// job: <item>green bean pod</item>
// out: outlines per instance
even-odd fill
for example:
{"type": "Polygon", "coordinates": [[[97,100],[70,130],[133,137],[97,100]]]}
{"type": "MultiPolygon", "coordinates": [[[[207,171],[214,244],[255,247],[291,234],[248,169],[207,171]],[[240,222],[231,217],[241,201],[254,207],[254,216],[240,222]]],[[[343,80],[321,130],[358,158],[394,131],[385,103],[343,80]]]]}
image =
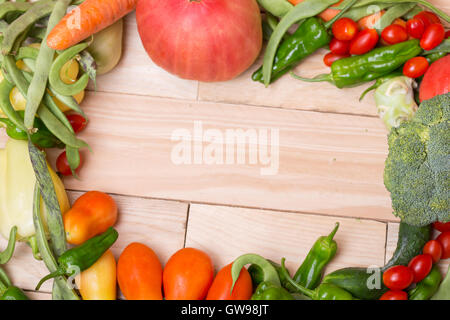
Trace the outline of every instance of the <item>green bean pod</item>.
{"type": "Polygon", "coordinates": [[[54,61],[50,70],[49,79],[50,84],[53,89],[61,95],[72,96],[80,92],[86,88],[89,81],[89,75],[85,72],[74,84],[67,84],[63,82],[60,76],[60,71],[64,64],[74,58],[82,51],[88,47],[88,43],[81,43],[70,48],[62,52],[54,61]]]}
{"type": "Polygon", "coordinates": [[[8,14],[13,13],[18,13],[22,14],[26,12],[32,5],[31,3],[27,2],[8,2],[10,1],[0,4],[0,19],[5,19],[8,14]]]}
{"type": "Polygon", "coordinates": [[[19,115],[14,109],[11,104],[10,100],[9,95],[11,91],[14,87],[14,85],[10,83],[6,78],[0,84],[0,107],[3,112],[14,125],[21,130],[26,131],[23,121],[19,115]]]}

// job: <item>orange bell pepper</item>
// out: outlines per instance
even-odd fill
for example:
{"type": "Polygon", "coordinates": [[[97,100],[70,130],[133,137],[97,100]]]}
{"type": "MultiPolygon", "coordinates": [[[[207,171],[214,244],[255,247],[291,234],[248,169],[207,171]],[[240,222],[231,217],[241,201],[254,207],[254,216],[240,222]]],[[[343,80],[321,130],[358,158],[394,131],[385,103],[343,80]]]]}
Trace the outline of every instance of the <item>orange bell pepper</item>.
{"type": "Polygon", "coordinates": [[[117,220],[117,206],[114,200],[107,194],[97,191],[90,191],[78,198],[71,209],[65,213],[63,217],[67,240],[70,244],[79,245],[83,243],[87,240],[95,236],[104,232],[115,224],[117,220]]]}
{"type": "Polygon", "coordinates": [[[162,300],[162,276],[163,272],[161,264],[157,256],[152,249],[140,243],[131,243],[123,251],[118,261],[117,272],[117,277],[120,289],[127,300],[162,300]]]}
{"type": "Polygon", "coordinates": [[[117,293],[116,270],[116,261],[112,252],[108,249],[96,263],[86,270],[80,273],[75,279],[83,300],[116,300],[117,293]]]}

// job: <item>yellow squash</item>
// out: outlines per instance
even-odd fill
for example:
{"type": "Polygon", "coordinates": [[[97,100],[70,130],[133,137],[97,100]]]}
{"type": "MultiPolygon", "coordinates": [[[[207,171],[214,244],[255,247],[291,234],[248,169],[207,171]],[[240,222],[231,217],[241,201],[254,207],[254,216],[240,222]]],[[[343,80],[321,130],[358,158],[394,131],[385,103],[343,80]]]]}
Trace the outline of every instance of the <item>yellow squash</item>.
{"type": "MultiPolygon", "coordinates": [[[[25,240],[35,234],[32,216],[33,208],[33,196],[36,179],[29,156],[28,145],[26,141],[8,139],[5,149],[0,149],[0,234],[7,240],[12,226],[18,226],[18,239],[25,240]]],[[[68,211],[70,207],[68,198],[63,183],[52,169],[48,166],[55,188],[56,193],[62,213],[68,211]]],[[[46,209],[41,198],[41,213],[44,221],[46,221],[46,209]]]]}

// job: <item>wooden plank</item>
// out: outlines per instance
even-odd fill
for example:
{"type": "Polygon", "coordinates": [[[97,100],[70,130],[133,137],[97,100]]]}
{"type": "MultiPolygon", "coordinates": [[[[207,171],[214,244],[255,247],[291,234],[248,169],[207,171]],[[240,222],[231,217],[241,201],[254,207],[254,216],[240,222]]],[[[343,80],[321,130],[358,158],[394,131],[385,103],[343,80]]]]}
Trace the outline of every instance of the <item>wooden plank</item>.
{"type": "MultiPolygon", "coordinates": [[[[387,243],[386,244],[386,261],[388,261],[392,256],[395,250],[398,238],[399,223],[388,223],[387,243]]],[[[442,273],[444,275],[446,274],[448,269],[450,265],[450,259],[445,259],[447,260],[442,260],[439,262],[439,266],[442,273]]],[[[432,237],[434,239],[436,238],[439,232],[435,231],[434,230],[432,237]]]]}
{"type": "Polygon", "coordinates": [[[287,213],[232,207],[201,205],[191,205],[190,210],[186,241],[186,247],[193,247],[201,249],[208,253],[214,262],[217,269],[231,262],[240,255],[247,253],[256,253],[278,262],[282,257],[286,257],[287,265],[291,272],[295,272],[296,269],[303,260],[318,237],[329,233],[333,228],[336,221],[340,222],[340,228],[335,238],[338,244],[338,253],[327,268],[327,272],[344,267],[382,265],[384,261],[386,228],[385,223],[365,220],[287,213]]]}
{"type": "MultiPolygon", "coordinates": [[[[93,154],[84,150],[85,165],[80,172],[80,180],[65,178],[66,187],[75,190],[87,190],[98,189],[113,193],[158,198],[241,206],[379,219],[395,220],[390,207],[390,198],[383,184],[384,162],[387,154],[386,131],[378,119],[363,117],[200,102],[196,103],[184,101],[104,93],[88,94],[84,107],[92,122],[81,135],[92,147],[93,154]],[[172,135],[181,129],[192,133],[195,122],[201,122],[204,130],[214,129],[225,136],[227,129],[257,130],[264,129],[279,130],[279,169],[276,175],[261,175],[261,168],[269,167],[259,161],[249,165],[248,155],[244,164],[224,164],[176,164],[171,157],[173,150],[181,142],[172,140],[172,135]]],[[[272,156],[275,164],[277,159],[275,151],[272,156]]],[[[251,143],[252,151],[258,144],[251,143]]],[[[207,147],[209,143],[203,141],[203,146],[207,147]]],[[[201,138],[192,139],[201,142],[201,138]]]]}
{"type": "MultiPolygon", "coordinates": [[[[198,82],[184,80],[170,74],[155,65],[148,56],[144,49],[138,34],[135,17],[133,13],[125,18],[123,53],[122,59],[117,67],[109,73],[98,77],[96,91],[117,92],[129,94],[158,96],[159,97],[181,98],[185,99],[196,100],[198,92],[198,82]]],[[[91,82],[90,89],[96,90],[91,82]]]]}
{"type": "MultiPolygon", "coordinates": [[[[184,203],[113,195],[111,196],[116,200],[119,210],[119,219],[116,227],[119,232],[119,238],[112,249],[117,259],[124,248],[131,242],[141,242],[149,246],[156,252],[162,263],[165,263],[174,252],[183,247],[184,243],[188,204],[184,203]]],[[[28,290],[33,290],[41,277],[47,274],[48,272],[43,262],[36,261],[32,256],[31,251],[25,243],[18,243],[13,258],[5,267],[6,272],[10,275],[11,279],[15,285],[28,290]]],[[[41,292],[51,292],[51,280],[43,285],[41,292]]],[[[82,193],[76,192],[69,192],[72,202],[82,193]]],[[[0,240],[0,248],[4,248],[7,242],[2,238],[0,240]]]]}
{"type": "Polygon", "coordinates": [[[31,291],[26,291],[25,293],[29,298],[31,300],[52,300],[52,296],[50,293],[31,291]]]}

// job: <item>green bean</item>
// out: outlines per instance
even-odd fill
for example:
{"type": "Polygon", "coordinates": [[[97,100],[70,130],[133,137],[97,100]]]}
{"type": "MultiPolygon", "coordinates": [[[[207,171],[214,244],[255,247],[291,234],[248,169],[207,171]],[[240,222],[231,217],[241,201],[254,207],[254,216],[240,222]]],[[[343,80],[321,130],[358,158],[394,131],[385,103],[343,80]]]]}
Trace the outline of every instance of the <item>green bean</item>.
{"type": "Polygon", "coordinates": [[[0,82],[0,107],[3,112],[9,119],[11,121],[19,128],[26,131],[23,121],[19,115],[14,109],[11,104],[9,96],[11,91],[14,87],[14,85],[10,83],[7,79],[0,82]]]}
{"type": "Polygon", "coordinates": [[[276,52],[281,41],[284,35],[293,24],[298,23],[304,19],[314,16],[318,14],[339,1],[340,0],[305,0],[297,5],[284,16],[279,23],[273,33],[268,43],[263,62],[263,73],[264,83],[266,87],[269,85],[271,77],[272,69],[276,52]]]}
{"type": "Polygon", "coordinates": [[[346,13],[343,16],[351,19],[355,21],[357,21],[369,15],[377,13],[383,10],[392,6],[391,4],[381,4],[379,5],[369,5],[364,7],[354,8],[351,9],[346,13]]]}
{"type": "Polygon", "coordinates": [[[433,49],[431,50],[425,51],[424,50],[423,55],[428,55],[436,53],[450,53],[450,39],[448,38],[447,38],[439,45],[433,49]]]}
{"type": "Polygon", "coordinates": [[[46,28],[36,27],[34,27],[30,30],[29,37],[37,39],[42,40],[45,38],[47,32],[46,28]]]}
{"type": "Polygon", "coordinates": [[[71,147],[66,147],[66,154],[67,160],[73,176],[76,178],[78,178],[78,177],[75,171],[79,166],[81,161],[80,158],[79,149],[71,147]]]}
{"type": "Polygon", "coordinates": [[[375,25],[375,29],[379,32],[381,32],[385,28],[393,23],[395,19],[402,17],[404,15],[415,7],[415,3],[405,3],[403,4],[398,4],[393,6],[386,11],[375,25]]]}
{"type": "Polygon", "coordinates": [[[3,20],[0,20],[0,34],[3,34],[6,30],[8,27],[9,26],[7,22],[3,20]]]}
{"type": "Polygon", "coordinates": [[[65,16],[67,8],[72,0],[59,0],[54,7],[50,17],[45,38],[44,39],[41,44],[38,56],[36,62],[36,69],[28,90],[25,112],[24,123],[27,128],[31,128],[33,125],[35,114],[42,100],[46,90],[50,69],[54,58],[55,50],[49,47],[46,40],[49,33],[60,20],[65,16]]]}
{"type": "Polygon", "coordinates": [[[4,35],[4,39],[2,45],[2,52],[4,56],[11,53],[14,44],[18,36],[24,32],[28,28],[33,25],[36,21],[45,16],[50,14],[55,4],[54,0],[42,0],[32,4],[32,6],[22,15],[11,23],[6,31],[4,35]]]}
{"type": "Polygon", "coordinates": [[[291,3],[286,0],[257,0],[259,5],[271,14],[278,17],[282,17],[288,13],[294,7],[291,3]]]}
{"type": "Polygon", "coordinates": [[[94,85],[96,86],[97,65],[94,58],[93,57],[87,50],[84,50],[80,52],[79,57],[77,59],[84,72],[88,74],[90,79],[94,80],[94,85]]]}
{"type": "Polygon", "coordinates": [[[54,90],[60,94],[68,96],[72,96],[80,92],[85,89],[89,81],[89,75],[85,72],[74,84],[67,84],[62,81],[60,75],[60,71],[64,64],[70,60],[74,58],[82,51],[88,47],[88,43],[81,43],[64,51],[56,58],[51,67],[49,76],[49,80],[50,84],[54,90]]]}
{"type": "Polygon", "coordinates": [[[26,39],[28,35],[28,33],[30,29],[30,27],[29,27],[17,37],[15,42],[14,42],[12,50],[11,50],[14,55],[15,55],[22,45],[23,43],[26,39]]]}
{"type": "Polygon", "coordinates": [[[8,13],[15,12],[24,13],[30,8],[32,4],[27,2],[7,2],[0,4],[0,19],[4,19],[8,13]]]}
{"type": "Polygon", "coordinates": [[[417,5],[415,7],[403,16],[403,19],[407,21],[413,18],[414,16],[423,11],[423,8],[417,5]]]}
{"type": "Polygon", "coordinates": [[[87,117],[84,112],[80,107],[79,105],[73,96],[68,96],[62,95],[58,93],[50,86],[49,89],[52,94],[60,101],[67,106],[72,110],[78,113],[84,117],[86,120],[87,118],[87,117]]]}
{"type": "Polygon", "coordinates": [[[15,57],[16,61],[26,59],[24,58],[34,59],[34,61],[37,57],[39,52],[39,49],[30,47],[21,47],[18,51],[15,57]]]}

